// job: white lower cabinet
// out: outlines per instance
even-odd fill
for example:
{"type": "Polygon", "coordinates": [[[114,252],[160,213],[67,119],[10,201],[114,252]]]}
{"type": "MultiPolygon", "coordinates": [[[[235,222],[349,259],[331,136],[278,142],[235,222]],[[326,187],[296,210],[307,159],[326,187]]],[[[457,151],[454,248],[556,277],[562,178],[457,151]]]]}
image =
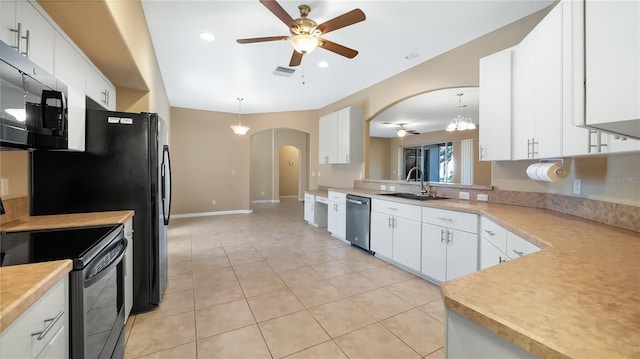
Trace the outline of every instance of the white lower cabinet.
{"type": "Polygon", "coordinates": [[[489,219],[481,217],[481,228],[480,263],[480,269],[484,269],[514,259],[536,252],[539,248],[524,239],[505,229],[489,219]]]}
{"type": "Polygon", "coordinates": [[[327,224],[327,229],[333,236],[343,240],[346,239],[346,193],[328,191],[327,224]]]}
{"type": "Polygon", "coordinates": [[[314,215],[315,195],[309,194],[305,194],[304,197],[304,220],[308,222],[309,224],[314,225],[313,221],[314,217],[314,215]]]}
{"type": "Polygon", "coordinates": [[[128,243],[125,255],[124,271],[125,293],[124,303],[125,313],[125,324],[132,310],[133,302],[133,267],[134,269],[133,260],[134,262],[133,249],[134,245],[133,238],[133,217],[124,223],[124,235],[128,243]]]}
{"type": "Polygon", "coordinates": [[[304,199],[304,219],[311,225],[317,227],[327,227],[327,204],[328,200],[324,197],[316,196],[312,194],[306,193],[304,199]]]}
{"type": "Polygon", "coordinates": [[[424,207],[422,215],[422,245],[421,272],[425,275],[440,282],[448,280],[477,271],[478,267],[478,237],[477,232],[478,216],[474,214],[424,207]]]}
{"type": "Polygon", "coordinates": [[[371,224],[371,250],[380,255],[392,260],[396,263],[418,272],[420,271],[421,259],[420,221],[421,215],[421,207],[402,203],[374,199],[372,201],[371,224]]]}
{"type": "Polygon", "coordinates": [[[69,290],[68,276],[64,276],[58,283],[41,297],[8,327],[0,333],[0,358],[32,358],[45,359],[54,358],[69,358],[69,321],[68,316],[69,300],[68,296],[69,290]]]}

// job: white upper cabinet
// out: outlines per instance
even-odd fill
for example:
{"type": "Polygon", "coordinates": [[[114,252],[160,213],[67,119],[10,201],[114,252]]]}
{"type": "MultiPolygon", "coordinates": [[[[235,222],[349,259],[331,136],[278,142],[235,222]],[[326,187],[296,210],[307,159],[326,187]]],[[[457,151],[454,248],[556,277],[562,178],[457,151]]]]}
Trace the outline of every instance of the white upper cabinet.
{"type": "Polygon", "coordinates": [[[29,1],[2,0],[0,3],[1,12],[0,17],[2,29],[0,32],[1,39],[8,44],[30,59],[40,67],[51,74],[53,74],[54,50],[54,39],[55,31],[53,27],[29,1]]]}
{"type": "Polygon", "coordinates": [[[512,85],[512,58],[513,48],[509,48],[480,59],[479,66],[479,118],[480,122],[479,131],[479,152],[480,160],[488,161],[511,160],[512,85]]]}
{"type": "Polygon", "coordinates": [[[67,96],[68,112],[68,150],[85,151],[85,119],[86,115],[85,86],[85,61],[81,55],[60,34],[56,34],[55,39],[55,55],[54,70],[55,76],[67,86],[68,90],[67,96]]]}
{"type": "Polygon", "coordinates": [[[514,51],[513,64],[513,122],[512,127],[513,139],[512,158],[517,160],[556,157],[562,156],[563,92],[563,60],[562,56],[563,50],[562,32],[563,24],[563,7],[559,4],[527,35],[514,51]]]}
{"type": "Polygon", "coordinates": [[[340,164],[359,163],[363,161],[363,123],[364,121],[362,109],[354,107],[349,107],[321,117],[319,121],[319,164],[340,164]]]}
{"type": "Polygon", "coordinates": [[[111,111],[115,111],[116,107],[116,88],[90,63],[86,63],[85,67],[86,75],[86,95],[103,107],[111,111]]]}
{"type": "Polygon", "coordinates": [[[585,124],[614,133],[640,138],[640,69],[640,1],[585,1],[585,63],[586,103],[585,124]]]}

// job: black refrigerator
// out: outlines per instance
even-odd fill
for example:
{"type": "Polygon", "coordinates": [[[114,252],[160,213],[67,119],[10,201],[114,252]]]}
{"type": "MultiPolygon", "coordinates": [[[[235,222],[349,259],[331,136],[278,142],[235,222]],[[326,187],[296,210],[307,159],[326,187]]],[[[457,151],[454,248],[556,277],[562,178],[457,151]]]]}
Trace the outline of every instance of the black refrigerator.
{"type": "Polygon", "coordinates": [[[30,215],[44,215],[119,210],[135,210],[133,225],[133,252],[134,260],[133,287],[133,314],[148,311],[159,305],[167,283],[167,226],[169,222],[171,199],[171,178],[168,140],[166,124],[157,114],[112,112],[89,108],[86,113],[86,152],[44,151],[36,150],[30,153],[30,215]]]}

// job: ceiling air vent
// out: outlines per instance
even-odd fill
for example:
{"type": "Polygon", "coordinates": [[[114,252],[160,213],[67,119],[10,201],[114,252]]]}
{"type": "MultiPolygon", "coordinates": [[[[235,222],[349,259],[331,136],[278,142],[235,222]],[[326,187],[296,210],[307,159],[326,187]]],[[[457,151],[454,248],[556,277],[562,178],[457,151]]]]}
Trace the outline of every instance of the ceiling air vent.
{"type": "Polygon", "coordinates": [[[276,75],[280,76],[289,77],[295,72],[295,69],[294,69],[283,67],[278,66],[274,71],[273,74],[276,75]]]}

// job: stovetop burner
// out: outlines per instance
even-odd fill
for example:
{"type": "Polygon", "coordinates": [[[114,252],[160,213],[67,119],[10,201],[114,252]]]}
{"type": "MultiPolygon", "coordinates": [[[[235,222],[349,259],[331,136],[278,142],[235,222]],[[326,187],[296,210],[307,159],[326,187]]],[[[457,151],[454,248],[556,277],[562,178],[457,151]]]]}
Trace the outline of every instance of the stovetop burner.
{"type": "Polygon", "coordinates": [[[122,228],[122,225],[106,225],[102,226],[82,227],[4,233],[0,234],[0,266],[7,266],[72,258],[74,269],[83,268],[101,248],[93,248],[110,242],[102,240],[112,232],[122,228]]]}

